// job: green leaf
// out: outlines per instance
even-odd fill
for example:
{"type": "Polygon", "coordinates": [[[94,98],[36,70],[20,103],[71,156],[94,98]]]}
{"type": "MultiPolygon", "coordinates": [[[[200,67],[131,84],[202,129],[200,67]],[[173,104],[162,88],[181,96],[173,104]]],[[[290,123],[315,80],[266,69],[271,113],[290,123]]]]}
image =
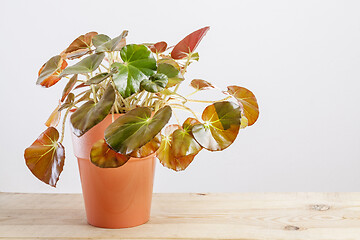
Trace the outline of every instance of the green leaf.
{"type": "Polygon", "coordinates": [[[84,83],[87,85],[96,84],[100,83],[105,80],[111,76],[115,73],[116,73],[117,69],[116,68],[112,68],[109,72],[100,73],[95,76],[91,78],[87,81],[84,83]]]}
{"type": "Polygon", "coordinates": [[[197,52],[193,52],[192,54],[191,52],[190,59],[192,61],[199,61],[199,53],[197,52]]]}
{"type": "Polygon", "coordinates": [[[59,137],[58,131],[54,127],[49,127],[36,139],[32,145],[25,150],[24,155],[25,160],[27,166],[31,171],[37,178],[45,183],[55,187],[58,180],[59,180],[59,176],[63,169],[65,157],[65,150],[61,143],[57,142],[59,137]]]}
{"type": "Polygon", "coordinates": [[[100,83],[108,78],[113,74],[109,73],[105,72],[107,73],[102,73],[98,74],[91,78],[87,81],[84,83],[87,85],[96,84],[100,83]]]}
{"type": "Polygon", "coordinates": [[[156,112],[151,119],[151,109],[147,107],[140,107],[136,108],[125,114],[121,116],[111,124],[108,127],[105,131],[105,139],[108,145],[114,150],[119,153],[127,155],[135,151],[153,139],[161,130],[165,126],[169,120],[171,116],[172,112],[171,107],[165,106],[156,112]]]}
{"type": "Polygon", "coordinates": [[[139,45],[131,44],[131,45],[124,46],[120,52],[120,55],[124,63],[113,63],[111,67],[117,68],[117,72],[113,76],[113,80],[119,93],[125,98],[139,91],[140,87],[140,83],[145,79],[154,74],[157,68],[155,59],[152,52],[144,45],[139,45]]]}
{"type": "Polygon", "coordinates": [[[122,45],[121,42],[127,36],[128,32],[127,30],[126,30],[122,32],[122,34],[115,38],[107,41],[100,45],[96,48],[96,53],[104,52],[108,52],[112,51],[119,50],[123,47],[121,46],[120,48],[119,44],[122,45]]]}
{"type": "Polygon", "coordinates": [[[141,82],[141,89],[143,89],[149,92],[156,93],[162,91],[166,86],[168,81],[168,77],[164,74],[160,73],[157,73],[153,75],[148,79],[146,79],[141,82]]]}
{"type": "Polygon", "coordinates": [[[98,68],[105,56],[104,52],[99,54],[93,54],[83,59],[79,62],[72,66],[66,68],[60,75],[60,76],[64,76],[72,74],[79,74],[88,73],[92,72],[98,68]]]}
{"type": "Polygon", "coordinates": [[[166,88],[171,87],[176,85],[184,80],[184,78],[181,73],[180,71],[180,67],[175,61],[171,60],[168,60],[164,61],[158,61],[158,65],[157,72],[160,73],[165,74],[168,78],[168,82],[166,88]]]}
{"type": "Polygon", "coordinates": [[[92,42],[95,47],[97,47],[110,40],[112,39],[108,36],[104,34],[99,34],[97,35],[92,38],[92,42]]]}
{"type": "Polygon", "coordinates": [[[241,107],[244,115],[247,118],[248,122],[248,126],[250,126],[254,124],[257,120],[259,116],[259,108],[256,97],[255,96],[251,91],[245,88],[237,86],[227,86],[228,90],[227,92],[231,95],[237,100],[241,107]]]}
{"type": "Polygon", "coordinates": [[[233,103],[227,101],[215,103],[205,108],[202,115],[202,119],[204,120],[204,124],[198,124],[192,127],[192,133],[197,142],[203,147],[211,151],[219,151],[223,150],[232,144],[236,138],[239,130],[240,126],[241,111],[239,106],[233,103]]]}
{"type": "Polygon", "coordinates": [[[116,168],[121,166],[125,164],[130,158],[129,156],[118,153],[111,149],[106,143],[104,139],[101,139],[94,144],[91,150],[90,155],[91,162],[95,165],[102,168],[116,168]]]}
{"type": "Polygon", "coordinates": [[[72,114],[70,119],[71,121],[73,131],[75,135],[79,137],[81,136],[93,127],[99,123],[108,115],[115,100],[115,92],[112,86],[110,84],[105,91],[101,99],[96,103],[92,100],[85,103],[72,114]]]}

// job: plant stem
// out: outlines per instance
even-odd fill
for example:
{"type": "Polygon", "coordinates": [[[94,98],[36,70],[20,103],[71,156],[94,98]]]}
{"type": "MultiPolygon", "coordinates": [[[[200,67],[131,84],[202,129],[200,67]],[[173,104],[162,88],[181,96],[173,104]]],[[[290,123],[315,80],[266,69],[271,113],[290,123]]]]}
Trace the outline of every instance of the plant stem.
{"type": "Polygon", "coordinates": [[[91,87],[93,95],[94,101],[96,104],[97,102],[97,95],[96,94],[94,85],[92,83],[91,87]]]}
{"type": "Polygon", "coordinates": [[[230,96],[227,97],[220,100],[212,101],[197,100],[193,99],[187,99],[187,101],[192,102],[207,103],[212,103],[224,101],[232,97],[230,96]]]}
{"type": "Polygon", "coordinates": [[[177,84],[173,92],[176,93],[180,85],[180,84],[181,83],[177,84]]]}
{"type": "Polygon", "coordinates": [[[87,92],[89,91],[87,90],[84,91],[79,93],[80,94],[75,95],[75,99],[76,98],[86,93],[87,92]]]}
{"type": "Polygon", "coordinates": [[[59,142],[62,143],[64,138],[65,127],[67,116],[70,111],[70,110],[73,106],[73,105],[69,107],[66,112],[64,116],[62,124],[62,128],[61,137],[59,142]]]}
{"type": "Polygon", "coordinates": [[[193,92],[185,96],[185,98],[186,98],[195,94],[199,91],[198,89],[193,92]]]}
{"type": "Polygon", "coordinates": [[[175,117],[178,124],[179,125],[181,126],[179,119],[176,113],[175,112],[174,110],[173,113],[175,117]]]}
{"type": "Polygon", "coordinates": [[[174,107],[175,108],[188,111],[188,112],[192,113],[194,117],[198,120],[198,118],[195,112],[188,107],[185,106],[180,104],[169,104],[169,105],[174,107]]]}
{"type": "Polygon", "coordinates": [[[109,71],[109,68],[105,66],[105,65],[101,63],[100,65],[108,71],[109,71]]]}
{"type": "Polygon", "coordinates": [[[191,56],[190,52],[187,56],[187,58],[184,68],[182,72],[183,76],[186,72],[187,68],[189,65],[191,57],[191,56]]]}
{"type": "Polygon", "coordinates": [[[134,103],[135,107],[137,105],[143,96],[145,92],[144,89],[140,94],[137,99],[134,103]]]}

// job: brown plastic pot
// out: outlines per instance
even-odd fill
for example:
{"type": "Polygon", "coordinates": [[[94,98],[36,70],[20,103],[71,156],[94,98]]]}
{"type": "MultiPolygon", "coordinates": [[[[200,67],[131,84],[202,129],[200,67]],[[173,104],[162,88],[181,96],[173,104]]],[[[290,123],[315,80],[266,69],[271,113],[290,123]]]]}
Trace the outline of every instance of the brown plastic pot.
{"type": "Polygon", "coordinates": [[[74,153],[78,160],[79,169],[86,212],[88,223],[93,226],[105,228],[124,228],[137,226],[145,223],[149,220],[152,196],[155,164],[155,154],[144,158],[130,158],[127,163],[118,168],[100,168],[91,163],[89,158],[91,148],[95,142],[103,138],[106,127],[112,122],[112,117],[110,114],[100,123],[91,129],[80,138],[72,134],[74,153]]]}

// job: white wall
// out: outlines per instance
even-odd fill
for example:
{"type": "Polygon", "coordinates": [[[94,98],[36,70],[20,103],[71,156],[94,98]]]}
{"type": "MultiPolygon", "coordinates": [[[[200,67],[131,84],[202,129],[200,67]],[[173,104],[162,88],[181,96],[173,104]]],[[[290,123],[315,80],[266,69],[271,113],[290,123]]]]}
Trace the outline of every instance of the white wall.
{"type": "MultiPolygon", "coordinates": [[[[137,43],[164,40],[174,45],[187,34],[201,27],[209,25],[211,29],[199,47],[200,62],[191,66],[187,76],[188,83],[192,78],[203,78],[222,88],[234,83],[251,89],[257,95],[261,112],[259,120],[254,126],[241,131],[235,143],[226,151],[215,153],[202,151],[186,171],[177,173],[157,165],[154,191],[159,192],[232,192],[255,191],[360,191],[360,93],[360,1],[338,1],[305,1],[193,1],[90,1],[22,1],[15,0],[1,2],[0,27],[1,56],[0,61],[1,86],[0,99],[1,108],[0,141],[0,191],[41,192],[81,192],[76,160],[72,153],[70,134],[66,136],[65,142],[67,159],[56,190],[37,180],[25,166],[23,152],[45,128],[43,124],[56,104],[65,82],[47,90],[35,85],[38,69],[46,60],[62,51],[78,35],[94,30],[114,37],[124,29],[129,29],[128,42],[137,43]]],[[[208,93],[204,96],[210,98],[215,95],[208,93]]],[[[183,89],[188,89],[185,82],[183,89]]]]}

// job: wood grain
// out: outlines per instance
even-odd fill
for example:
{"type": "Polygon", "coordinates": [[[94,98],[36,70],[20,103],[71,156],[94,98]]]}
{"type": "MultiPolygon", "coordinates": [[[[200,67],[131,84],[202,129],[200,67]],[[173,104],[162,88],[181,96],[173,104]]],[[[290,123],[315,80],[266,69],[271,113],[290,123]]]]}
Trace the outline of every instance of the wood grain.
{"type": "Polygon", "coordinates": [[[254,240],[267,239],[282,240],[305,239],[323,240],[360,239],[360,193],[253,193],[199,194],[194,193],[170,194],[154,194],[153,201],[151,219],[148,223],[138,227],[118,230],[96,228],[88,225],[86,221],[82,197],[80,194],[34,194],[0,193],[0,239],[144,239],[233,239],[254,240]]]}

